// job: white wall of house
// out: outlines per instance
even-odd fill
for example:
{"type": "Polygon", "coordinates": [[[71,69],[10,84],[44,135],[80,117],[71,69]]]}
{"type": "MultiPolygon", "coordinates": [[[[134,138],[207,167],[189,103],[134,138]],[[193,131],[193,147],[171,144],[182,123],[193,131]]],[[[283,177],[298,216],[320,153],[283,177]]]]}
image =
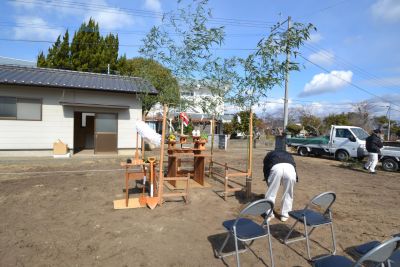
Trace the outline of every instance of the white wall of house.
{"type": "Polygon", "coordinates": [[[113,113],[118,113],[118,149],[131,149],[136,147],[136,138],[135,121],[141,118],[141,103],[134,94],[117,93],[96,91],[92,90],[83,90],[52,88],[29,86],[0,85],[0,96],[6,96],[26,98],[37,98],[42,99],[42,121],[6,120],[0,119],[0,150],[20,150],[53,149],[53,143],[59,139],[68,144],[69,148],[73,148],[74,122],[74,111],[113,113]],[[60,101],[90,104],[106,105],[129,106],[129,109],[118,109],[63,106],[59,104],[60,101]]]}

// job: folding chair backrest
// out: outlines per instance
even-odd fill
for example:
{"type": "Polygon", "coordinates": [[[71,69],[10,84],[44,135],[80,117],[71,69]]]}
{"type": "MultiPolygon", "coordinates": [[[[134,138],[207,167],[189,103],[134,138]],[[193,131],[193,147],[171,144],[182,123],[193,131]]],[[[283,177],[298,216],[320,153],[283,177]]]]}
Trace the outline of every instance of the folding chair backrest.
{"type": "Polygon", "coordinates": [[[395,237],[391,239],[386,241],[380,245],[371,250],[366,254],[358,260],[354,266],[356,267],[361,266],[362,263],[367,261],[371,261],[377,263],[381,263],[386,261],[393,253],[397,248],[398,250],[398,246],[400,242],[400,237],[395,237]]]}
{"type": "Polygon", "coordinates": [[[266,215],[270,215],[274,206],[272,202],[266,199],[260,199],[262,200],[258,200],[251,203],[241,211],[239,216],[246,215],[251,215],[255,216],[257,215],[261,215],[265,213],[269,210],[269,213],[266,215]]]}
{"type": "Polygon", "coordinates": [[[330,208],[335,201],[336,199],[336,194],[333,192],[324,192],[312,198],[313,199],[309,202],[314,205],[322,208],[325,209],[325,212],[330,208]]]}

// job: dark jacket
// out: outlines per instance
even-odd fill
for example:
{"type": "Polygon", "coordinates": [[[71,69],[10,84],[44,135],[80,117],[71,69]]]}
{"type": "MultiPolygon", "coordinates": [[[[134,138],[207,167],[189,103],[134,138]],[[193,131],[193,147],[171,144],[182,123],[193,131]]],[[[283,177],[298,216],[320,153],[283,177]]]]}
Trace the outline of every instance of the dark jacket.
{"type": "MultiPolygon", "coordinates": [[[[296,164],[291,154],[285,151],[270,151],[265,157],[263,163],[264,180],[267,181],[271,170],[274,165],[281,163],[288,163],[294,166],[295,170],[296,168],[296,164]]],[[[296,181],[298,182],[297,170],[296,173],[296,181]]]]}
{"type": "Polygon", "coordinates": [[[373,133],[368,137],[366,139],[366,148],[368,152],[373,153],[380,153],[380,148],[384,147],[383,146],[381,139],[374,133],[373,133]]]}

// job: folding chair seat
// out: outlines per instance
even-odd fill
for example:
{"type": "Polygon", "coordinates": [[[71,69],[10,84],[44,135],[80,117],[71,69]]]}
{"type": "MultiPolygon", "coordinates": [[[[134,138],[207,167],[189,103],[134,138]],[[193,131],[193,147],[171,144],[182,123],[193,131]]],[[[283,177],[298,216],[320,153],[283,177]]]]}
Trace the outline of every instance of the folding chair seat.
{"type": "MultiPolygon", "coordinates": [[[[381,244],[381,242],[374,240],[375,241],[371,241],[358,246],[354,248],[354,252],[360,257],[361,257],[366,254],[373,249],[381,244]]],[[[391,267],[400,267],[400,251],[396,251],[390,256],[389,261],[391,263],[391,267]]],[[[393,237],[400,237],[400,233],[393,235],[393,237]]]]}
{"type": "Polygon", "coordinates": [[[243,250],[239,251],[238,247],[238,241],[240,241],[247,247],[246,241],[247,242],[264,237],[268,238],[270,258],[271,262],[271,266],[274,266],[274,262],[273,258],[271,238],[270,231],[269,223],[266,219],[261,225],[248,218],[244,218],[244,216],[258,216],[264,214],[268,211],[266,218],[273,212],[273,203],[265,199],[262,199],[251,203],[241,211],[236,219],[224,221],[223,225],[228,232],[227,236],[224,241],[221,247],[217,253],[217,256],[220,258],[231,255],[236,254],[237,266],[241,266],[240,265],[239,253],[245,252],[247,248],[243,250]],[[231,236],[233,236],[235,243],[235,252],[227,253],[222,252],[231,236]]]}
{"type": "Polygon", "coordinates": [[[333,248],[334,249],[330,252],[334,255],[336,252],[336,244],[334,231],[333,226],[331,207],[336,199],[335,193],[331,192],[324,192],[312,198],[308,204],[306,205],[304,209],[289,212],[289,216],[293,218],[295,222],[287,235],[284,240],[284,244],[288,244],[306,239],[306,245],[308,257],[311,260],[310,246],[309,241],[309,237],[316,228],[322,226],[326,225],[330,225],[332,238],[333,248]],[[302,234],[302,237],[289,239],[295,227],[300,221],[304,226],[304,234],[302,234]],[[317,208],[324,209],[323,213],[314,209],[317,208]]]}
{"type": "Polygon", "coordinates": [[[304,224],[305,223],[309,226],[316,226],[331,223],[331,218],[327,217],[320,213],[316,212],[312,210],[297,210],[295,211],[289,212],[290,217],[291,217],[303,223],[304,224]]]}
{"type": "Polygon", "coordinates": [[[385,265],[389,267],[398,266],[391,263],[391,258],[394,254],[399,252],[398,248],[400,244],[400,237],[394,237],[375,247],[368,252],[363,256],[356,262],[354,262],[347,258],[343,256],[333,255],[327,257],[321,258],[313,262],[312,266],[317,267],[360,267],[365,262],[371,262],[375,264],[374,266],[378,266],[378,264],[385,265]]]}

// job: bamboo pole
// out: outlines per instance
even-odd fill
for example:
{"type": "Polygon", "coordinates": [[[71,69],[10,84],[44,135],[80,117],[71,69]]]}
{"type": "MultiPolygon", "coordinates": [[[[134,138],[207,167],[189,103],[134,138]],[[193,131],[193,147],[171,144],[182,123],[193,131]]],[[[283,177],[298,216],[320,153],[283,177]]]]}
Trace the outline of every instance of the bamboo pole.
{"type": "Polygon", "coordinates": [[[139,137],[138,139],[139,135],[137,131],[136,133],[136,142],[135,157],[135,162],[138,162],[139,158],[138,148],[139,144],[139,137]]]}
{"type": "Polygon", "coordinates": [[[168,110],[168,106],[165,104],[164,103],[163,114],[162,131],[161,146],[160,151],[159,170],[159,185],[158,189],[159,203],[158,203],[161,207],[162,203],[163,185],[163,178],[164,180],[163,171],[163,166],[164,152],[164,148],[166,129],[166,118],[168,110]]]}
{"type": "Polygon", "coordinates": [[[212,119],[210,124],[211,138],[211,150],[210,148],[211,152],[210,151],[211,155],[211,158],[209,166],[209,175],[211,179],[213,178],[212,175],[213,160],[212,162],[213,156],[214,140],[214,127],[215,129],[214,122],[214,116],[213,114],[212,119]]]}
{"type": "Polygon", "coordinates": [[[251,196],[251,192],[252,188],[251,189],[252,183],[252,156],[253,152],[252,148],[253,134],[253,113],[251,107],[250,109],[250,113],[249,132],[249,143],[248,162],[248,174],[246,178],[246,197],[248,200],[251,196]]]}

